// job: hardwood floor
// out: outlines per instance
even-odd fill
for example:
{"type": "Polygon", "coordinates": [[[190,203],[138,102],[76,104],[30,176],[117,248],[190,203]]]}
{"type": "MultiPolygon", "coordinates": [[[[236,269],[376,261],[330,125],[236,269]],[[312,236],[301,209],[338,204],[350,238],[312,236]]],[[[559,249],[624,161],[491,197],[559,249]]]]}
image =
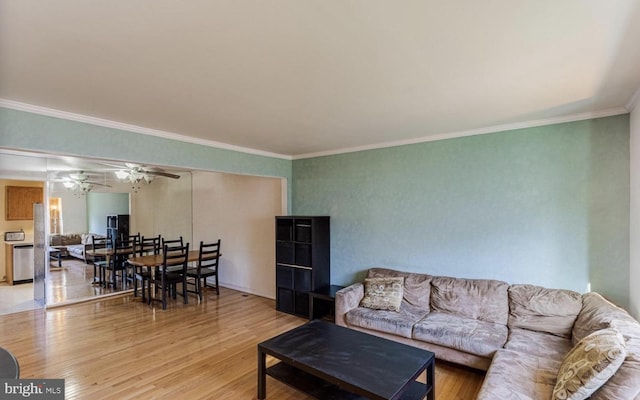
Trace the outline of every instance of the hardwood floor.
{"type": "MultiPolygon", "coordinates": [[[[83,261],[72,257],[67,257],[62,260],[62,268],[51,267],[49,271],[47,286],[47,297],[49,306],[65,304],[81,300],[99,297],[122,291],[119,286],[115,291],[111,286],[107,288],[97,285],[91,285],[94,277],[93,264],[87,264],[83,261]]],[[[57,265],[54,261],[51,265],[57,265]]]]}
{"type": "MultiPolygon", "coordinates": [[[[206,292],[204,301],[198,305],[195,295],[189,297],[190,304],[184,306],[181,299],[170,301],[168,310],[142,304],[139,298],[127,296],[45,310],[35,310],[0,316],[0,345],[14,353],[20,364],[22,378],[65,378],[66,399],[234,399],[256,399],[257,343],[300,325],[307,320],[275,311],[273,300],[222,288],[218,298],[213,291],[206,292]]],[[[483,373],[437,361],[436,386],[438,400],[474,399],[483,381],[483,373]]],[[[311,398],[267,377],[267,398],[277,400],[298,400],[311,398]]],[[[268,358],[269,365],[275,360],[268,358]]]]}

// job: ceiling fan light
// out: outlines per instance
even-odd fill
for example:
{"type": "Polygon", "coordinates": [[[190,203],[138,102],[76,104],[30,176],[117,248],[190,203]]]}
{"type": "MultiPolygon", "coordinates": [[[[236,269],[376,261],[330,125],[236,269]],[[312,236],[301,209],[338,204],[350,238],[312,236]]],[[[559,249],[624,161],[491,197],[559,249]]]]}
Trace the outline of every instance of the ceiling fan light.
{"type": "Polygon", "coordinates": [[[134,170],[129,173],[130,174],[129,177],[130,181],[133,182],[138,183],[143,178],[143,174],[139,172],[134,170]]]}
{"type": "Polygon", "coordinates": [[[144,174],[144,176],[143,176],[146,183],[149,184],[155,179],[155,176],[150,174],[144,174]]]}
{"type": "Polygon", "coordinates": [[[117,170],[119,171],[115,171],[115,173],[116,177],[120,180],[127,180],[129,177],[129,172],[124,170],[117,170]]]}
{"type": "Polygon", "coordinates": [[[71,181],[66,181],[62,182],[65,188],[70,189],[74,187],[75,185],[75,183],[71,181]]]}
{"type": "Polygon", "coordinates": [[[82,182],[86,181],[88,178],[88,176],[83,173],[71,173],[73,174],[69,174],[69,178],[75,181],[82,182]]]}

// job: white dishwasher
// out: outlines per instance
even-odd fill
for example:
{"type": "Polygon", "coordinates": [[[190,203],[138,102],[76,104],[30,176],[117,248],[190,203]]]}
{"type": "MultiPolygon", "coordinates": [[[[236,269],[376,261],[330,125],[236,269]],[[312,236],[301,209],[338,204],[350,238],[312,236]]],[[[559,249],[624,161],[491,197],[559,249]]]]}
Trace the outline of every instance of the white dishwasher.
{"type": "Polygon", "coordinates": [[[34,251],[33,244],[24,244],[20,245],[13,245],[13,281],[17,283],[22,282],[32,281],[34,276],[34,251]]]}

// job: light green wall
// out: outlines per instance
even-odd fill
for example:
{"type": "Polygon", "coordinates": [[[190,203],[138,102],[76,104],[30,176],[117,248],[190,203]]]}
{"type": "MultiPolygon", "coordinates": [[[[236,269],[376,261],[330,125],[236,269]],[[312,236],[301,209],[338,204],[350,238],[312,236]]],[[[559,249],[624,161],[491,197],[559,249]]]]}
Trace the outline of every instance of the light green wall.
{"type": "Polygon", "coordinates": [[[631,113],[630,118],[630,155],[631,159],[630,168],[630,180],[631,184],[630,205],[630,276],[629,282],[630,300],[629,312],[638,320],[640,320],[640,101],[638,101],[631,113]]]}
{"type": "Polygon", "coordinates": [[[368,267],[379,265],[443,275],[501,279],[512,283],[523,282],[584,291],[587,285],[626,307],[629,303],[629,119],[627,115],[339,155],[292,161],[224,150],[13,110],[0,108],[0,147],[165,165],[206,170],[286,178],[290,186],[288,204],[296,214],[330,215],[332,219],[332,282],[345,284],[361,278],[368,267]]]}
{"type": "Polygon", "coordinates": [[[283,177],[291,180],[291,160],[244,153],[135,133],[10,109],[0,107],[0,147],[97,158],[121,160],[205,170],[262,176],[283,177]]]}
{"type": "Polygon", "coordinates": [[[626,307],[629,301],[629,118],[620,116],[345,154],[293,161],[293,214],[331,215],[331,241],[332,283],[345,284],[362,279],[366,268],[380,266],[458,277],[501,279],[511,283],[529,283],[584,292],[588,286],[626,307]]]}
{"type": "Polygon", "coordinates": [[[107,236],[107,215],[130,214],[129,203],[129,193],[110,193],[88,192],[87,197],[88,233],[95,233],[107,236]]]}

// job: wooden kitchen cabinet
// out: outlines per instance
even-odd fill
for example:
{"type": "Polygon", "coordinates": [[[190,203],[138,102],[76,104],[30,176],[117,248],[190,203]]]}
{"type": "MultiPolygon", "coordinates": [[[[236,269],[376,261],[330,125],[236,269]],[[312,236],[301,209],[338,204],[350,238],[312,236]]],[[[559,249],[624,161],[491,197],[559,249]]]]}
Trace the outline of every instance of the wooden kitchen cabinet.
{"type": "Polygon", "coordinates": [[[14,220],[33,220],[33,203],[43,203],[43,187],[6,186],[6,202],[5,209],[6,211],[5,220],[9,221],[14,220]]]}

